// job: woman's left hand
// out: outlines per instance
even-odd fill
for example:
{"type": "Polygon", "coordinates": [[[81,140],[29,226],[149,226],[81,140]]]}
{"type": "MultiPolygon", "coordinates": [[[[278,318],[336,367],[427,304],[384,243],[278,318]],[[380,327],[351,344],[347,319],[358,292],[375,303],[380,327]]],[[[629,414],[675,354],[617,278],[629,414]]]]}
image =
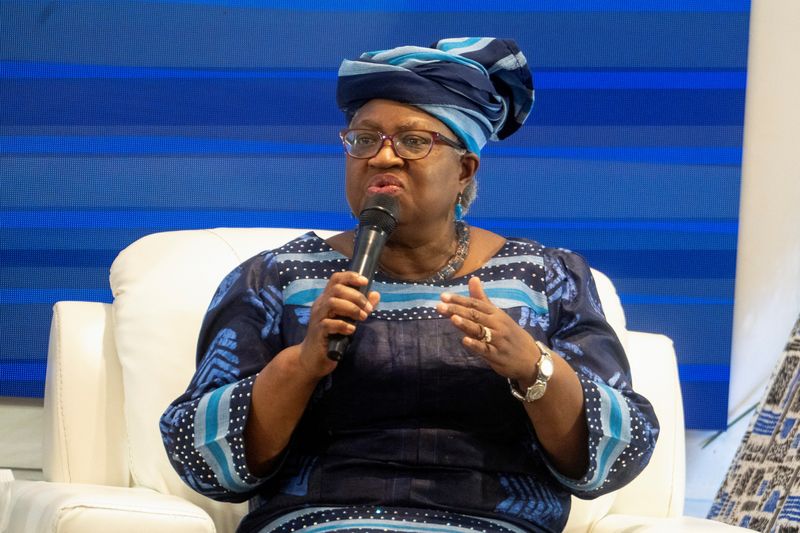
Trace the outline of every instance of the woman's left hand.
{"type": "Polygon", "coordinates": [[[473,353],[482,356],[493,369],[501,376],[522,382],[532,381],[536,374],[536,368],[540,355],[540,351],[533,338],[506,313],[494,305],[487,296],[478,277],[474,276],[469,279],[468,284],[470,296],[462,296],[450,293],[441,293],[441,301],[436,308],[439,313],[450,318],[451,322],[466,335],[462,341],[465,347],[473,353]]]}

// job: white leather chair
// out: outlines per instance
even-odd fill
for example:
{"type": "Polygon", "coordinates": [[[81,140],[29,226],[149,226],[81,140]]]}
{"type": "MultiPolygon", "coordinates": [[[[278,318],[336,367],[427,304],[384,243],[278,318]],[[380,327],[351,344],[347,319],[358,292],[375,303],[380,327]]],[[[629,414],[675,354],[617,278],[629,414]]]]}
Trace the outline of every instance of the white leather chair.
{"type": "MultiPolygon", "coordinates": [[[[275,248],[305,230],[273,228],[269,229],[225,229],[166,232],[144,237],[121,252],[111,268],[112,304],[85,302],[59,302],[54,306],[45,391],[44,476],[47,482],[15,481],[8,471],[0,472],[0,531],[12,533],[53,532],[67,533],[108,532],[121,533],[232,532],[247,506],[219,503],[198,495],[182,483],[169,464],[159,435],[158,418],[168,403],[184,390],[194,370],[196,336],[205,310],[219,281],[240,262],[265,249],[275,248]]],[[[684,436],[682,407],[675,356],[671,340],[665,336],[628,331],[619,298],[607,276],[594,272],[605,312],[627,349],[636,388],[652,401],[661,424],[661,435],[649,466],[634,482],[620,490],[591,501],[574,500],[566,532],[718,531],[739,529],[711,521],[682,517],[684,490],[684,436]]]]}

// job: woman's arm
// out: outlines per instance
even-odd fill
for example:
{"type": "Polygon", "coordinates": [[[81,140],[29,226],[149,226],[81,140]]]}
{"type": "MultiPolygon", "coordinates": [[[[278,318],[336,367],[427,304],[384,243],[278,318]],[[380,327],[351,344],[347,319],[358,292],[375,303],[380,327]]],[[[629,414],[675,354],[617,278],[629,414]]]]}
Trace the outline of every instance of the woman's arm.
{"type": "Polygon", "coordinates": [[[202,326],[198,344],[198,367],[186,391],[167,408],[160,421],[162,437],[170,462],[184,481],[195,490],[207,496],[224,501],[244,501],[258,488],[288,443],[318,381],[334,369],[337,364],[327,358],[327,336],[331,333],[352,333],[353,326],[338,317],[345,316],[355,321],[364,319],[378,301],[378,294],[373,292],[368,300],[356,289],[367,281],[353,272],[335,273],[313,305],[304,341],[295,346],[284,347],[280,328],[283,305],[274,254],[266,254],[249,260],[226,277],[212,300],[202,326]]]}
{"type": "MultiPolygon", "coordinates": [[[[550,468],[563,485],[578,496],[591,498],[622,486],[634,478],[646,465],[653,450],[658,432],[658,423],[650,403],[631,389],[629,368],[621,344],[603,315],[589,268],[580,256],[560,249],[545,255],[547,296],[550,312],[531,323],[532,331],[541,330],[541,340],[552,349],[555,369],[544,396],[524,406],[536,435],[535,446],[541,449],[550,468]]],[[[470,297],[443,293],[438,309],[466,334],[462,342],[470,351],[484,357],[498,374],[516,381],[523,390],[535,380],[540,352],[532,336],[507,314],[493,305],[486,296],[478,279],[472,278],[469,285],[470,297]],[[485,342],[483,326],[492,330],[491,343],[485,342]]]]}
{"type": "MultiPolygon", "coordinates": [[[[541,353],[532,336],[517,324],[508,314],[494,306],[484,292],[479,278],[473,276],[469,281],[470,297],[444,293],[437,311],[451,318],[454,324],[465,333],[463,344],[472,352],[482,356],[495,371],[502,376],[517,382],[521,391],[533,384],[538,373],[537,367],[541,353]],[[490,328],[492,337],[491,343],[483,340],[483,327],[490,328]]],[[[586,470],[588,462],[587,429],[583,406],[583,391],[576,372],[559,356],[555,353],[553,359],[555,368],[544,395],[534,402],[525,404],[525,409],[535,429],[539,441],[558,470],[567,477],[580,477],[586,470]]]]}
{"type": "Polygon", "coordinates": [[[355,331],[355,325],[342,318],[347,318],[354,322],[366,319],[378,303],[380,294],[372,290],[367,298],[357,289],[369,283],[366,278],[353,272],[340,272],[332,275],[321,295],[317,298],[312,306],[306,336],[301,344],[284,349],[260,371],[254,383],[249,416],[244,434],[248,468],[259,476],[268,472],[287,445],[299,421],[318,382],[336,368],[337,363],[327,357],[329,336],[335,333],[349,335],[355,331]]]}

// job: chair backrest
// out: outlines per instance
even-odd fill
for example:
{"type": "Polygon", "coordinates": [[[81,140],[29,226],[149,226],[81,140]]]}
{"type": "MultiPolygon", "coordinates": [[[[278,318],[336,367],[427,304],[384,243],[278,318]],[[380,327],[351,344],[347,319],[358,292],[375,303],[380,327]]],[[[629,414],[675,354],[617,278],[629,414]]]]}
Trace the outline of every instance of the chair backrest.
{"type": "Polygon", "coordinates": [[[123,250],[113,263],[110,277],[113,300],[114,339],[121,367],[124,392],[124,414],[129,443],[129,462],[133,484],[184,497],[206,509],[222,531],[232,531],[244,511],[244,507],[217,503],[195,493],[180,480],[170,466],[160,438],[158,420],[165,407],[185,389],[194,371],[196,343],[202,319],[213,294],[221,279],[243,261],[264,250],[274,248],[306,231],[268,228],[264,229],[225,229],[167,232],[146,236],[123,250]]]}
{"type": "MultiPolygon", "coordinates": [[[[203,316],[214,291],[223,277],[244,260],[264,250],[275,248],[307,230],[278,228],[222,229],[194,230],[159,233],[142,238],[121,252],[111,268],[111,286],[113,294],[113,335],[121,368],[124,393],[124,415],[128,438],[128,454],[132,484],[184,497],[206,509],[215,521],[220,531],[233,530],[245,507],[217,503],[199,496],[181,482],[170,466],[162,445],[158,428],[158,419],[168,403],[184,390],[194,371],[196,341],[203,316]]],[[[603,274],[594,272],[606,315],[623,342],[627,344],[624,313],[612,284],[603,274]]],[[[605,515],[615,503],[616,495],[611,495],[591,502],[578,502],[575,516],[570,523],[580,523],[605,515]]],[[[317,231],[324,238],[333,232],[317,231]]]]}

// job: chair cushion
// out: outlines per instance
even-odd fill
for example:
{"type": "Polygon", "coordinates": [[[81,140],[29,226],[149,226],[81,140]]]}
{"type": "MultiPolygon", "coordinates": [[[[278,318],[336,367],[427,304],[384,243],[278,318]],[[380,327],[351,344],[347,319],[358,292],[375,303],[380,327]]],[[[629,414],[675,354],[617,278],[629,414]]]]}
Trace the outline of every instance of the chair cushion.
{"type": "Polygon", "coordinates": [[[63,533],[83,533],[97,531],[120,533],[211,533],[215,531],[214,523],[204,511],[180,498],[141,488],[127,488],[85,484],[23,481],[4,483],[9,492],[8,514],[0,520],[0,531],[17,532],[21,533],[47,531],[63,533]]]}
{"type": "Polygon", "coordinates": [[[629,515],[609,515],[603,519],[591,529],[591,533],[700,533],[708,532],[713,533],[744,533],[751,530],[700,518],[686,517],[659,518],[629,515]]]}
{"type": "Polygon", "coordinates": [[[614,330],[622,344],[627,350],[627,330],[625,314],[618,294],[611,280],[602,272],[592,269],[591,271],[597,288],[603,310],[607,320],[614,330]]]}
{"type": "Polygon", "coordinates": [[[244,260],[263,250],[274,248],[306,231],[295,229],[219,229],[159,233],[144,237],[122,251],[112,265],[110,278],[113,295],[114,336],[121,365],[124,390],[126,427],[129,438],[130,467],[134,485],[181,496],[205,508],[218,524],[236,522],[245,510],[245,505],[235,506],[214,502],[194,492],[181,481],[170,465],[162,443],[158,426],[159,417],[170,402],[184,391],[194,371],[196,343],[201,322],[215,289],[224,276],[244,260]]]}

